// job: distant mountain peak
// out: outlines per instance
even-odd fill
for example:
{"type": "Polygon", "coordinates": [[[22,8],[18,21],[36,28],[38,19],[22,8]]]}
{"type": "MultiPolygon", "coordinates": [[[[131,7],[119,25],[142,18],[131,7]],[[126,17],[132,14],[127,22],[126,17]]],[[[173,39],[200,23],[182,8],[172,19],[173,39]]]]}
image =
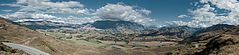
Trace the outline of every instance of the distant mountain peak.
{"type": "Polygon", "coordinates": [[[214,25],[207,28],[205,28],[201,30],[197,31],[197,33],[201,33],[206,32],[220,30],[229,29],[237,26],[225,24],[216,24],[218,25],[214,25]]]}
{"type": "Polygon", "coordinates": [[[140,24],[134,22],[126,21],[118,20],[120,21],[103,20],[99,21],[96,21],[92,23],[83,24],[83,25],[87,25],[88,24],[93,25],[91,26],[99,29],[115,29],[119,27],[122,27],[132,29],[144,29],[144,26],[140,24]]]}

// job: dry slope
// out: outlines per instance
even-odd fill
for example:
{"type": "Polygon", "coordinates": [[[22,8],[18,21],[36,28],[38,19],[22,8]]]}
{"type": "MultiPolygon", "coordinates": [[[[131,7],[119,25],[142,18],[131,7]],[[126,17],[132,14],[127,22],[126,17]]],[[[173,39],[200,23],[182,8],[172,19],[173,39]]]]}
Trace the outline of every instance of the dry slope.
{"type": "Polygon", "coordinates": [[[7,42],[5,41],[19,44],[22,44],[36,48],[51,54],[56,55],[77,55],[81,54],[84,55],[97,54],[97,52],[101,52],[99,50],[91,47],[86,46],[76,45],[72,43],[67,42],[67,43],[60,40],[58,40],[54,38],[48,37],[44,34],[40,33],[37,31],[32,30],[27,28],[24,26],[22,26],[10,21],[3,18],[0,18],[0,41],[3,42],[7,42]]]}

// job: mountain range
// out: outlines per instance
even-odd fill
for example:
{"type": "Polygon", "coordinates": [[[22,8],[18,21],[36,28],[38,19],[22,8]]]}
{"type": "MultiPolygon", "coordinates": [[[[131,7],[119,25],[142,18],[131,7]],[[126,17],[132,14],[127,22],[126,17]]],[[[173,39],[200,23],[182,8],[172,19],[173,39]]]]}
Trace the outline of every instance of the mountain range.
{"type": "MultiPolygon", "coordinates": [[[[81,25],[59,25],[62,23],[57,23],[45,21],[30,22],[18,23],[13,22],[9,20],[3,19],[5,18],[0,18],[0,41],[3,42],[10,42],[14,43],[27,45],[55,55],[61,54],[65,55],[70,54],[70,55],[79,54],[83,54],[88,55],[92,54],[105,55],[105,51],[113,51],[111,50],[107,50],[94,48],[82,45],[78,45],[71,43],[59,40],[58,39],[49,37],[49,36],[38,31],[32,30],[33,29],[55,29],[63,27],[66,28],[74,28],[83,27],[89,25],[90,27],[94,27],[98,29],[116,29],[119,27],[124,27],[130,29],[143,29],[141,35],[144,36],[156,36],[160,35],[167,36],[171,36],[184,39],[182,42],[186,44],[184,48],[177,48],[175,51],[179,54],[186,54],[184,53],[195,55],[221,55],[234,54],[238,54],[239,40],[238,35],[239,37],[239,26],[230,25],[224,24],[220,24],[214,25],[210,27],[204,28],[195,28],[184,26],[164,27],[160,28],[148,29],[142,25],[136,23],[125,21],[106,21],[108,20],[102,21],[97,21],[93,23],[89,23],[81,25]],[[193,46],[198,46],[196,47],[191,47],[193,46]],[[84,50],[89,50],[87,51],[82,51],[84,50]],[[94,52],[89,52],[89,51],[93,51],[94,52]],[[95,51],[97,52],[99,53],[95,53],[95,51]]],[[[1,49],[0,51],[7,53],[5,54],[9,54],[14,53],[11,51],[18,51],[15,53],[22,54],[26,54],[19,50],[13,50],[9,48],[11,47],[7,47],[2,44],[0,44],[1,49]]],[[[112,54],[118,53],[120,52],[115,52],[113,53],[109,53],[112,54]]]]}
{"type": "Polygon", "coordinates": [[[4,42],[8,42],[13,43],[20,44],[36,48],[37,49],[41,50],[50,54],[57,55],[76,55],[80,54],[87,55],[104,55],[106,54],[102,52],[108,50],[104,50],[93,48],[88,46],[78,45],[74,43],[71,43],[54,38],[50,37],[47,35],[38,31],[37,31],[30,29],[23,25],[21,25],[11,21],[4,18],[0,18],[0,43],[1,41],[0,48],[0,55],[2,54],[5,55],[21,55],[26,54],[21,51],[15,50],[17,49],[12,49],[11,47],[7,47],[1,43],[4,42]],[[89,51],[93,51],[94,52],[89,52],[89,51]]]}
{"type": "Polygon", "coordinates": [[[18,22],[16,23],[20,23],[20,24],[32,29],[51,29],[66,28],[70,28],[75,29],[84,27],[88,26],[86,27],[90,27],[98,29],[116,29],[120,27],[122,27],[130,29],[135,29],[142,30],[146,27],[142,25],[134,22],[126,21],[114,21],[106,20],[102,20],[100,21],[96,21],[92,23],[76,24],[58,23],[60,22],[43,21],[32,21],[18,22]]]}

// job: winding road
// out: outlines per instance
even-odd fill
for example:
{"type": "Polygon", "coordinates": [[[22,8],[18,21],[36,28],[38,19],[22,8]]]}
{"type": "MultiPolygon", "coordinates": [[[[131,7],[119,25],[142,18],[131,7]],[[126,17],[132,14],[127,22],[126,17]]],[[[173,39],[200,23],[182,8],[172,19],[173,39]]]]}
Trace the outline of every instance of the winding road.
{"type": "Polygon", "coordinates": [[[3,44],[13,48],[16,49],[21,50],[31,55],[50,55],[50,54],[42,51],[35,48],[26,46],[24,45],[12,43],[2,42],[3,44]]]}

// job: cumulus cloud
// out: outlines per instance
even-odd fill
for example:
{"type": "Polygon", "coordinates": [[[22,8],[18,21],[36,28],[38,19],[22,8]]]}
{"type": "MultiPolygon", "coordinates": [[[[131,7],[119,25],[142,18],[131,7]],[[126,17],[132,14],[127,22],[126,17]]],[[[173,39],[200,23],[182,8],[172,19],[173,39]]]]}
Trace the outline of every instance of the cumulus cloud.
{"type": "Polygon", "coordinates": [[[117,4],[108,4],[98,9],[97,9],[95,14],[99,17],[103,19],[114,20],[119,20],[130,21],[146,25],[151,21],[153,20],[145,16],[147,15],[152,12],[150,11],[145,9],[138,11],[134,7],[123,4],[119,4],[119,3],[117,4]],[[142,14],[143,13],[145,14],[142,14]]]}
{"type": "Polygon", "coordinates": [[[78,23],[93,22],[91,21],[96,17],[84,17],[84,16],[92,14],[90,12],[91,10],[83,7],[85,6],[79,2],[73,1],[68,1],[56,2],[52,2],[49,0],[17,0],[15,4],[0,4],[2,6],[19,7],[20,7],[18,11],[17,9],[14,13],[6,14],[2,14],[2,16],[3,16],[17,22],[19,21],[20,22],[29,21],[33,21],[37,19],[38,22],[40,17],[41,20],[39,21],[52,21],[57,22],[57,21],[61,22],[70,23],[78,23]],[[59,16],[55,16],[56,14],[61,14],[66,16],[63,17],[59,16]],[[90,22],[88,18],[92,18],[92,20],[90,20],[90,22]],[[74,17],[75,18],[68,18],[70,17],[74,17]],[[74,21],[69,21],[71,20],[76,20],[74,21]],[[82,16],[80,17],[76,17],[77,16],[82,16]],[[71,15],[73,16],[70,16],[71,15]],[[30,20],[31,19],[33,20],[30,20]]]}
{"type": "Polygon", "coordinates": [[[61,8],[70,7],[83,7],[83,5],[78,2],[73,1],[63,2],[50,2],[50,0],[17,0],[17,4],[25,6],[40,6],[44,7],[42,6],[47,7],[56,7],[58,8],[63,7],[61,8]]]}
{"type": "MultiPolygon", "coordinates": [[[[23,8],[18,11],[30,12],[28,11],[32,12],[33,11],[37,12],[50,13],[54,13],[69,14],[82,14],[82,11],[81,13],[77,12],[74,11],[80,11],[84,10],[85,14],[86,13],[89,11],[83,7],[85,6],[79,2],[74,1],[58,2],[51,2],[48,0],[17,0],[17,5],[22,5],[19,7],[23,8]]],[[[15,5],[14,3],[13,5],[15,5]]]]}
{"type": "Polygon", "coordinates": [[[79,2],[75,1],[68,1],[56,2],[52,2],[49,0],[16,0],[18,1],[14,4],[0,4],[2,6],[21,7],[13,13],[7,14],[2,14],[2,16],[9,18],[14,21],[16,22],[35,21],[46,21],[63,23],[78,24],[88,23],[93,22],[100,20],[113,20],[111,21],[121,20],[134,22],[145,25],[149,25],[151,23],[152,19],[146,16],[148,15],[152,12],[146,9],[141,9],[127,5],[123,4],[108,4],[98,9],[89,9],[84,7],[84,5],[79,2]]]}
{"type": "Polygon", "coordinates": [[[236,0],[200,0],[199,2],[203,4],[202,7],[199,8],[191,11],[192,17],[191,17],[193,20],[189,22],[177,21],[173,21],[173,24],[176,24],[181,26],[186,25],[192,27],[207,27],[218,24],[224,24],[235,25],[239,25],[239,2],[236,0]],[[224,11],[222,10],[230,11],[228,12],[218,13],[214,11],[224,11]],[[222,14],[227,14],[225,15],[220,15],[222,14]],[[219,9],[216,9],[217,8],[219,9]]]}

